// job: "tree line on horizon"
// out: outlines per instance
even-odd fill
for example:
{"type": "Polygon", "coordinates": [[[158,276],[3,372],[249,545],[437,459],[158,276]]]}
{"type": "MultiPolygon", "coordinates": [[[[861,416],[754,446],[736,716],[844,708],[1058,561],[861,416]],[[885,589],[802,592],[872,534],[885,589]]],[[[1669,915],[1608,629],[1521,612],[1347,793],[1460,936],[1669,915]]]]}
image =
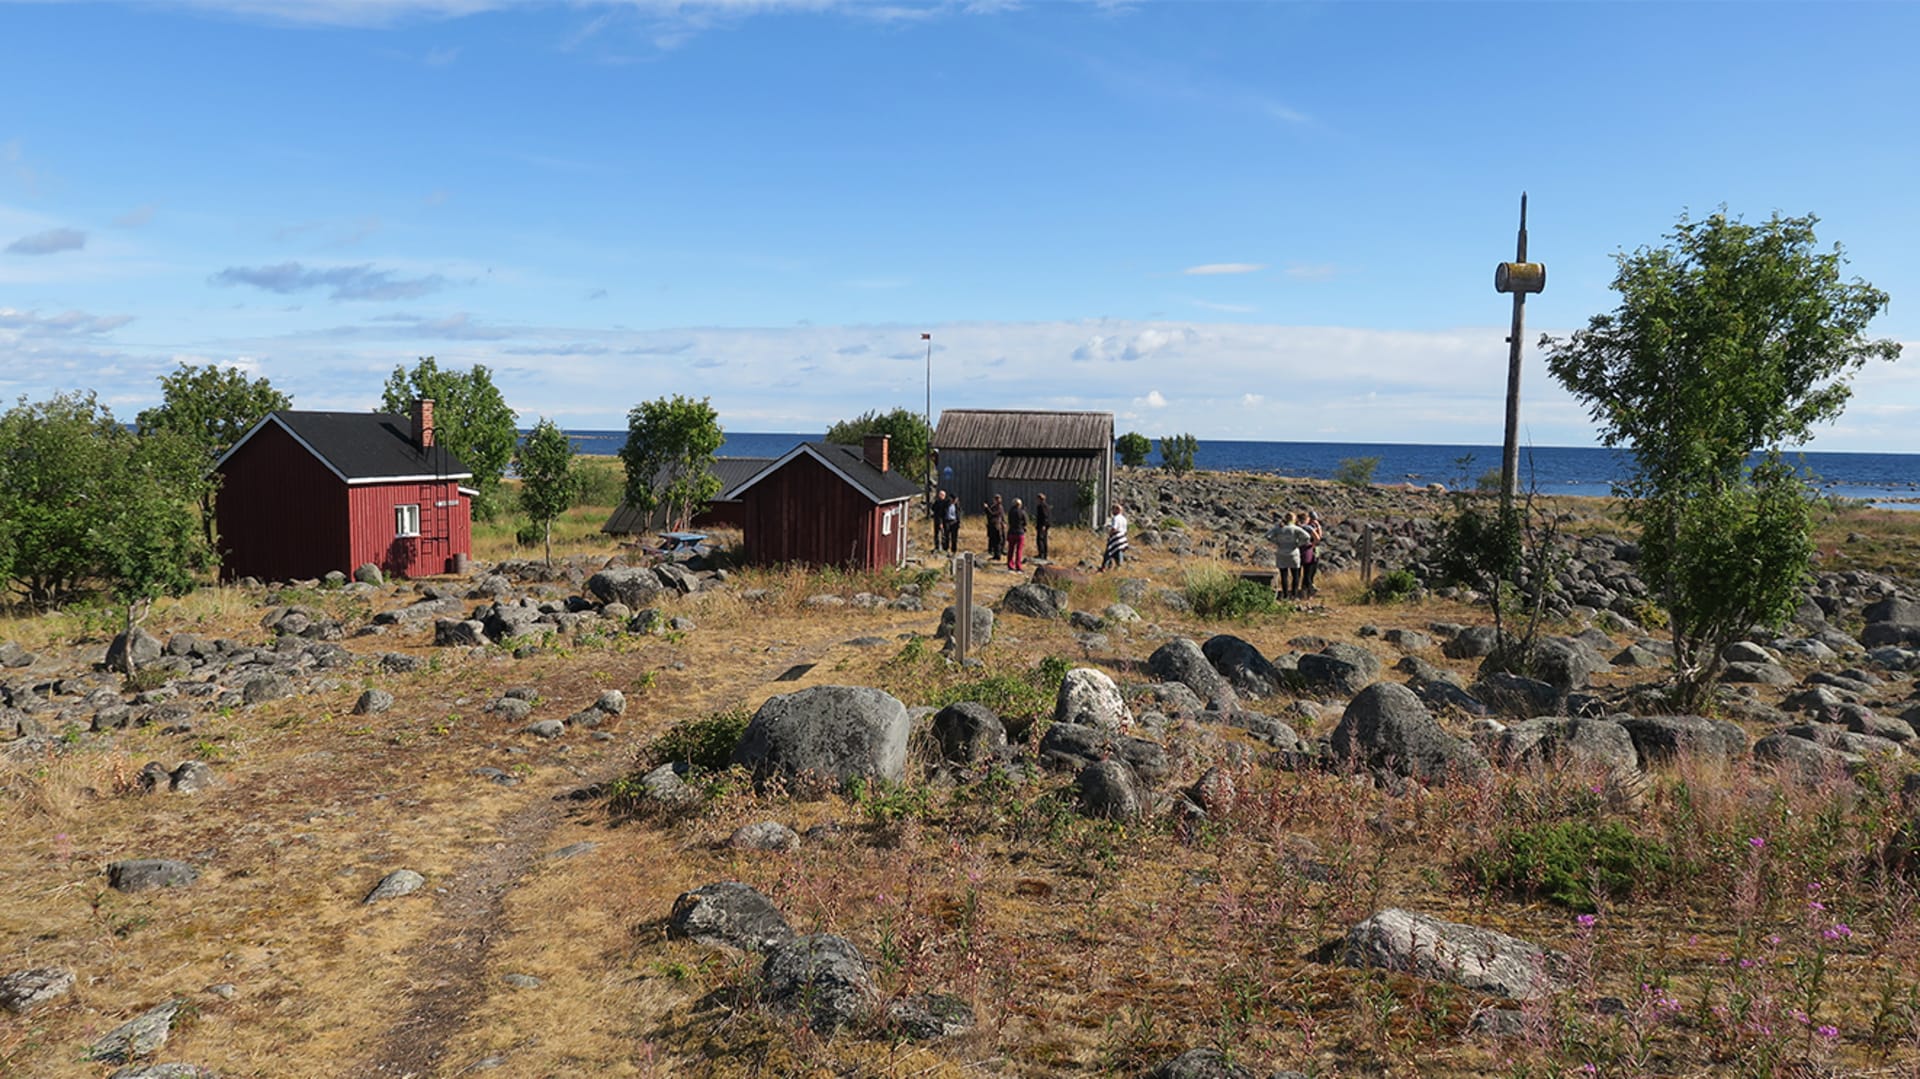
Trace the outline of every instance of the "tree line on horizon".
{"type": "MultiPolygon", "coordinates": [[[[1790,615],[1809,572],[1814,498],[1781,454],[1842,413],[1851,393],[1850,376],[1869,359],[1895,360],[1901,345],[1864,333],[1889,297],[1860,278],[1843,279],[1844,250],[1818,248],[1812,215],[1747,223],[1722,209],[1702,219],[1682,215],[1663,244],[1615,254],[1618,306],[1565,338],[1541,337],[1551,375],[1587,405],[1605,445],[1629,450],[1632,470],[1616,491],[1641,536],[1643,568],[1666,613],[1675,646],[1675,703],[1697,709],[1709,699],[1725,646],[1753,625],[1777,626],[1790,615]]],[[[124,608],[128,627],[156,598],[190,591],[216,562],[214,461],[268,413],[292,406],[291,397],[233,367],[183,365],[160,378],[163,401],[124,426],[91,391],[66,392],[37,403],[22,397],[0,420],[0,594],[35,612],[96,595],[124,608]]],[[[508,510],[501,483],[511,463],[521,479],[512,504],[551,549],[552,522],[577,502],[585,488],[567,435],[544,416],[524,439],[488,368],[442,369],[431,355],[392,372],[382,389],[382,408],[403,414],[417,397],[435,399],[436,439],[474,473],[476,518],[489,519],[508,510]]],[[[709,400],[671,394],[633,407],[621,453],[627,503],[683,522],[720,489],[710,465],[725,436],[709,400]]],[[[1491,511],[1469,504],[1451,522],[1460,577],[1491,588],[1493,596],[1522,595],[1538,534],[1526,505],[1491,511]]],[[[826,439],[857,445],[866,434],[887,433],[903,473],[925,475],[932,453],[926,418],[899,407],[833,424],[826,439]]],[[[1160,438],[1162,468],[1190,471],[1198,442],[1188,433],[1160,438]]],[[[1115,440],[1125,467],[1144,467],[1152,443],[1132,430],[1115,440]]],[[[1524,634],[1506,653],[1517,671],[1530,663],[1524,634]]]]}

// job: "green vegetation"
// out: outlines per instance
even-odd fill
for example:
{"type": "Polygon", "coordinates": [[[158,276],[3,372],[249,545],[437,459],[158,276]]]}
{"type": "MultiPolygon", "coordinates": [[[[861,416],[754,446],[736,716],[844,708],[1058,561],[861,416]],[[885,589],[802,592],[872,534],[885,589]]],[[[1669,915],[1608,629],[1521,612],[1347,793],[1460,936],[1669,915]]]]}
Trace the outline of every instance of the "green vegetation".
{"type": "Polygon", "coordinates": [[[516,449],[515,466],[521,480],[517,501],[521,510],[536,528],[544,544],[546,563],[552,563],[552,522],[572,506],[582,485],[581,478],[575,467],[575,456],[569,439],[551,420],[543,418],[516,449]]]}
{"type": "Polygon", "coordinates": [[[1467,860],[1465,868],[1469,876],[1484,886],[1496,886],[1523,897],[1542,899],[1578,911],[1594,911],[1599,899],[1625,899],[1635,888],[1656,889],[1673,867],[1673,854],[1664,844],[1637,836],[1617,820],[1595,825],[1585,820],[1568,820],[1503,831],[1493,849],[1478,852],[1467,860]]]}
{"type": "Polygon", "coordinates": [[[477,364],[467,371],[441,370],[433,356],[421,358],[411,371],[397,366],[383,387],[382,408],[389,413],[409,414],[417,397],[434,400],[434,444],[445,448],[473,473],[473,487],[479,492],[474,501],[474,512],[477,518],[490,519],[500,511],[500,483],[514,452],[518,437],[516,416],[492,381],[489,369],[477,364]]]}
{"type": "Polygon", "coordinates": [[[930,457],[932,433],[924,417],[903,407],[897,407],[886,413],[869,411],[854,419],[835,423],[826,431],[825,441],[860,446],[865,436],[872,434],[890,435],[889,468],[918,482],[925,476],[930,457]]]}
{"type": "MultiPolygon", "coordinates": [[[[163,404],[140,412],[136,419],[136,430],[143,436],[169,431],[188,440],[200,454],[204,470],[212,469],[213,462],[270,412],[291,408],[291,398],[273,388],[265,377],[249,380],[239,368],[210,363],[201,368],[182,363],[176,372],[160,376],[163,404]]],[[[202,535],[211,548],[213,540],[215,486],[207,483],[200,493],[202,535]]]]}
{"type": "Polygon", "coordinates": [[[681,721],[668,728],[648,746],[647,756],[654,766],[671,763],[684,763],[695,769],[712,772],[723,771],[728,768],[732,755],[753,716],[744,708],[735,708],[681,721]]]}
{"type": "Polygon", "coordinates": [[[1374,481],[1375,473],[1382,459],[1377,455],[1352,458],[1345,458],[1338,462],[1333,477],[1336,482],[1349,487],[1362,488],[1370,486],[1374,481]]]}
{"type": "Polygon", "coordinates": [[[1401,602],[1417,596],[1421,589],[1421,582],[1413,572],[1403,567],[1385,572],[1374,579],[1369,588],[1369,599],[1378,602],[1401,602]]]}
{"type": "Polygon", "coordinates": [[[1137,432],[1127,432],[1116,439],[1115,448],[1123,467],[1139,468],[1144,466],[1152,450],[1152,443],[1147,437],[1137,432]]]}
{"type": "Polygon", "coordinates": [[[1161,467],[1171,473],[1178,475],[1192,471],[1198,446],[1198,440],[1191,434],[1161,436],[1159,444],[1162,462],[1161,467]]]}
{"type": "Polygon", "coordinates": [[[1184,593],[1195,614],[1209,620],[1239,620],[1277,613],[1283,609],[1270,587],[1244,578],[1233,572],[1217,567],[1207,567],[1188,571],[1184,582],[1184,593]]]}
{"type": "Polygon", "coordinates": [[[1642,571],[1669,611],[1675,651],[1675,705],[1689,711],[1704,705],[1723,666],[1724,646],[1756,624],[1777,626],[1793,611],[1809,567],[1813,498],[1780,455],[1781,447],[1805,443],[1815,425],[1839,417],[1851,393],[1847,377],[1869,359],[1897,359],[1899,343],[1865,338],[1865,326],[1886,307],[1888,295],[1859,280],[1841,281],[1842,251],[1818,251],[1811,217],[1772,217],[1758,227],[1720,212],[1698,221],[1682,215],[1666,246],[1617,254],[1614,287],[1622,303],[1567,339],[1543,338],[1549,369],[1560,382],[1588,404],[1606,445],[1630,448],[1634,472],[1621,487],[1629,518],[1641,527],[1642,571]],[[1755,452],[1765,452],[1760,465],[1747,463],[1755,452]]]}
{"type": "Polygon", "coordinates": [[[707,398],[698,399],[676,395],[646,401],[629,411],[628,437],[619,454],[626,469],[625,502],[645,514],[665,506],[670,524],[683,524],[720,490],[721,482],[711,471],[712,458],[725,439],[716,413],[707,398]]]}
{"type": "Polygon", "coordinates": [[[24,400],[0,417],[0,579],[33,607],[43,609],[76,596],[86,586],[103,585],[124,608],[127,626],[138,620],[141,605],[162,595],[179,595],[191,589],[212,558],[198,515],[206,462],[201,447],[172,429],[141,436],[125,428],[90,394],[67,394],[31,406],[24,400]]]}

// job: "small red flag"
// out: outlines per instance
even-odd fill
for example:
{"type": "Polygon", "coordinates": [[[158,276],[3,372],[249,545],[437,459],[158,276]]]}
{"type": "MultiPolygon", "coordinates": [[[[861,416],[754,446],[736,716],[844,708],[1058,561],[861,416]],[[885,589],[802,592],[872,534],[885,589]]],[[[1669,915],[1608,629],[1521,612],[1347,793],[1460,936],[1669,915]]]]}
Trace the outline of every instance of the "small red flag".
{"type": "Polygon", "coordinates": [[[920,336],[922,340],[931,340],[931,333],[922,333],[920,336]]]}

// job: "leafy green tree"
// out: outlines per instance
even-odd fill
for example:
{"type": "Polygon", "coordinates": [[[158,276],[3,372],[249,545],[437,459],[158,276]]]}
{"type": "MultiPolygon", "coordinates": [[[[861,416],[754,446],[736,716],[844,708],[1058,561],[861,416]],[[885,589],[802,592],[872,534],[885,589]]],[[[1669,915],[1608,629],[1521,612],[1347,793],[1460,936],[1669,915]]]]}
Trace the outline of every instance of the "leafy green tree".
{"type": "Polygon", "coordinates": [[[1804,443],[1815,425],[1838,417],[1850,396],[1849,375],[1869,359],[1897,359],[1899,343],[1866,338],[1865,327],[1887,305],[1887,294],[1858,279],[1842,280],[1843,252],[1817,249],[1813,216],[1781,217],[1753,226],[1722,211],[1697,221],[1683,214],[1665,246],[1616,255],[1619,306],[1565,339],[1543,337],[1549,369],[1569,390],[1586,401],[1606,445],[1629,447],[1634,469],[1618,490],[1642,532],[1643,570],[1668,610],[1675,648],[1675,704],[1695,711],[1710,699],[1725,645],[1753,624],[1779,626],[1792,611],[1808,567],[1812,495],[1779,457],[1781,447],[1804,443]],[[1751,454],[1764,451],[1762,463],[1750,467],[1751,454]]]}
{"type": "Polygon", "coordinates": [[[1131,431],[1122,435],[1116,440],[1115,447],[1122,467],[1137,468],[1144,466],[1152,450],[1152,442],[1146,436],[1131,431]]]}
{"type": "Polygon", "coordinates": [[[0,541],[0,567],[6,571],[6,585],[34,607],[47,608],[91,585],[104,585],[127,607],[130,625],[143,601],[188,590],[211,555],[198,523],[197,504],[204,485],[204,459],[194,440],[170,430],[140,436],[122,426],[91,393],[74,393],[30,405],[24,398],[0,418],[0,541]]]}
{"type": "Polygon", "coordinates": [[[619,454],[626,468],[626,502],[646,514],[664,505],[670,521],[680,525],[690,518],[695,509],[720,492],[721,481],[710,471],[713,456],[725,439],[716,415],[707,398],[695,399],[676,395],[644,402],[630,410],[628,437],[619,454]]]}
{"type": "Polygon", "coordinates": [[[890,469],[917,481],[924,478],[930,458],[932,432],[922,415],[901,406],[884,413],[869,411],[854,419],[836,423],[827,430],[825,441],[858,446],[868,434],[884,434],[890,436],[890,469]]]}
{"type": "MultiPolygon", "coordinates": [[[[292,407],[290,397],[273,388],[265,376],[250,380],[241,369],[210,363],[200,368],[183,362],[175,372],[160,376],[163,402],[138,414],[135,427],[142,436],[171,431],[188,440],[204,461],[204,470],[268,413],[292,407]]],[[[207,483],[201,495],[201,524],[204,537],[210,546],[213,540],[215,486],[207,483]]]]}
{"type": "Polygon", "coordinates": [[[575,456],[570,440],[551,420],[542,418],[515,451],[515,467],[521,479],[519,505],[528,518],[542,531],[546,562],[551,565],[551,538],[552,522],[572,506],[582,485],[582,478],[575,466],[575,456]]]}
{"type": "Polygon", "coordinates": [[[1335,481],[1346,486],[1358,488],[1368,487],[1374,482],[1375,474],[1382,458],[1378,456],[1365,456],[1352,458],[1344,458],[1339,461],[1333,475],[1335,481]]]}
{"type": "Polygon", "coordinates": [[[1190,434],[1162,436],[1159,443],[1163,469],[1175,474],[1183,474],[1193,470],[1195,456],[1198,446],[1198,440],[1190,434]]]}
{"type": "Polygon", "coordinates": [[[411,371],[397,366],[383,387],[382,408],[389,413],[408,414],[416,397],[434,400],[435,441],[473,472],[475,513],[483,519],[490,519],[500,510],[500,481],[513,455],[518,439],[516,415],[492,381],[489,369],[479,364],[464,372],[440,369],[432,356],[421,358],[411,371]]]}

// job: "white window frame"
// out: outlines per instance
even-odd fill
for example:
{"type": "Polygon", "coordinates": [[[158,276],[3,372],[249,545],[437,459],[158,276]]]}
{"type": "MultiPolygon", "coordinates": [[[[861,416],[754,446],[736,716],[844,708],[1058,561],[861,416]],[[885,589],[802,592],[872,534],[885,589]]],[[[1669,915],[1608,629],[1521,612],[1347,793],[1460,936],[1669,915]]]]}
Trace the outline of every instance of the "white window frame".
{"type": "Polygon", "coordinates": [[[883,512],[882,531],[882,536],[891,536],[893,532],[894,521],[896,510],[889,508],[883,512]]]}
{"type": "Polygon", "coordinates": [[[420,536],[421,514],[419,504],[404,504],[395,506],[396,520],[396,538],[415,538],[420,536]]]}

